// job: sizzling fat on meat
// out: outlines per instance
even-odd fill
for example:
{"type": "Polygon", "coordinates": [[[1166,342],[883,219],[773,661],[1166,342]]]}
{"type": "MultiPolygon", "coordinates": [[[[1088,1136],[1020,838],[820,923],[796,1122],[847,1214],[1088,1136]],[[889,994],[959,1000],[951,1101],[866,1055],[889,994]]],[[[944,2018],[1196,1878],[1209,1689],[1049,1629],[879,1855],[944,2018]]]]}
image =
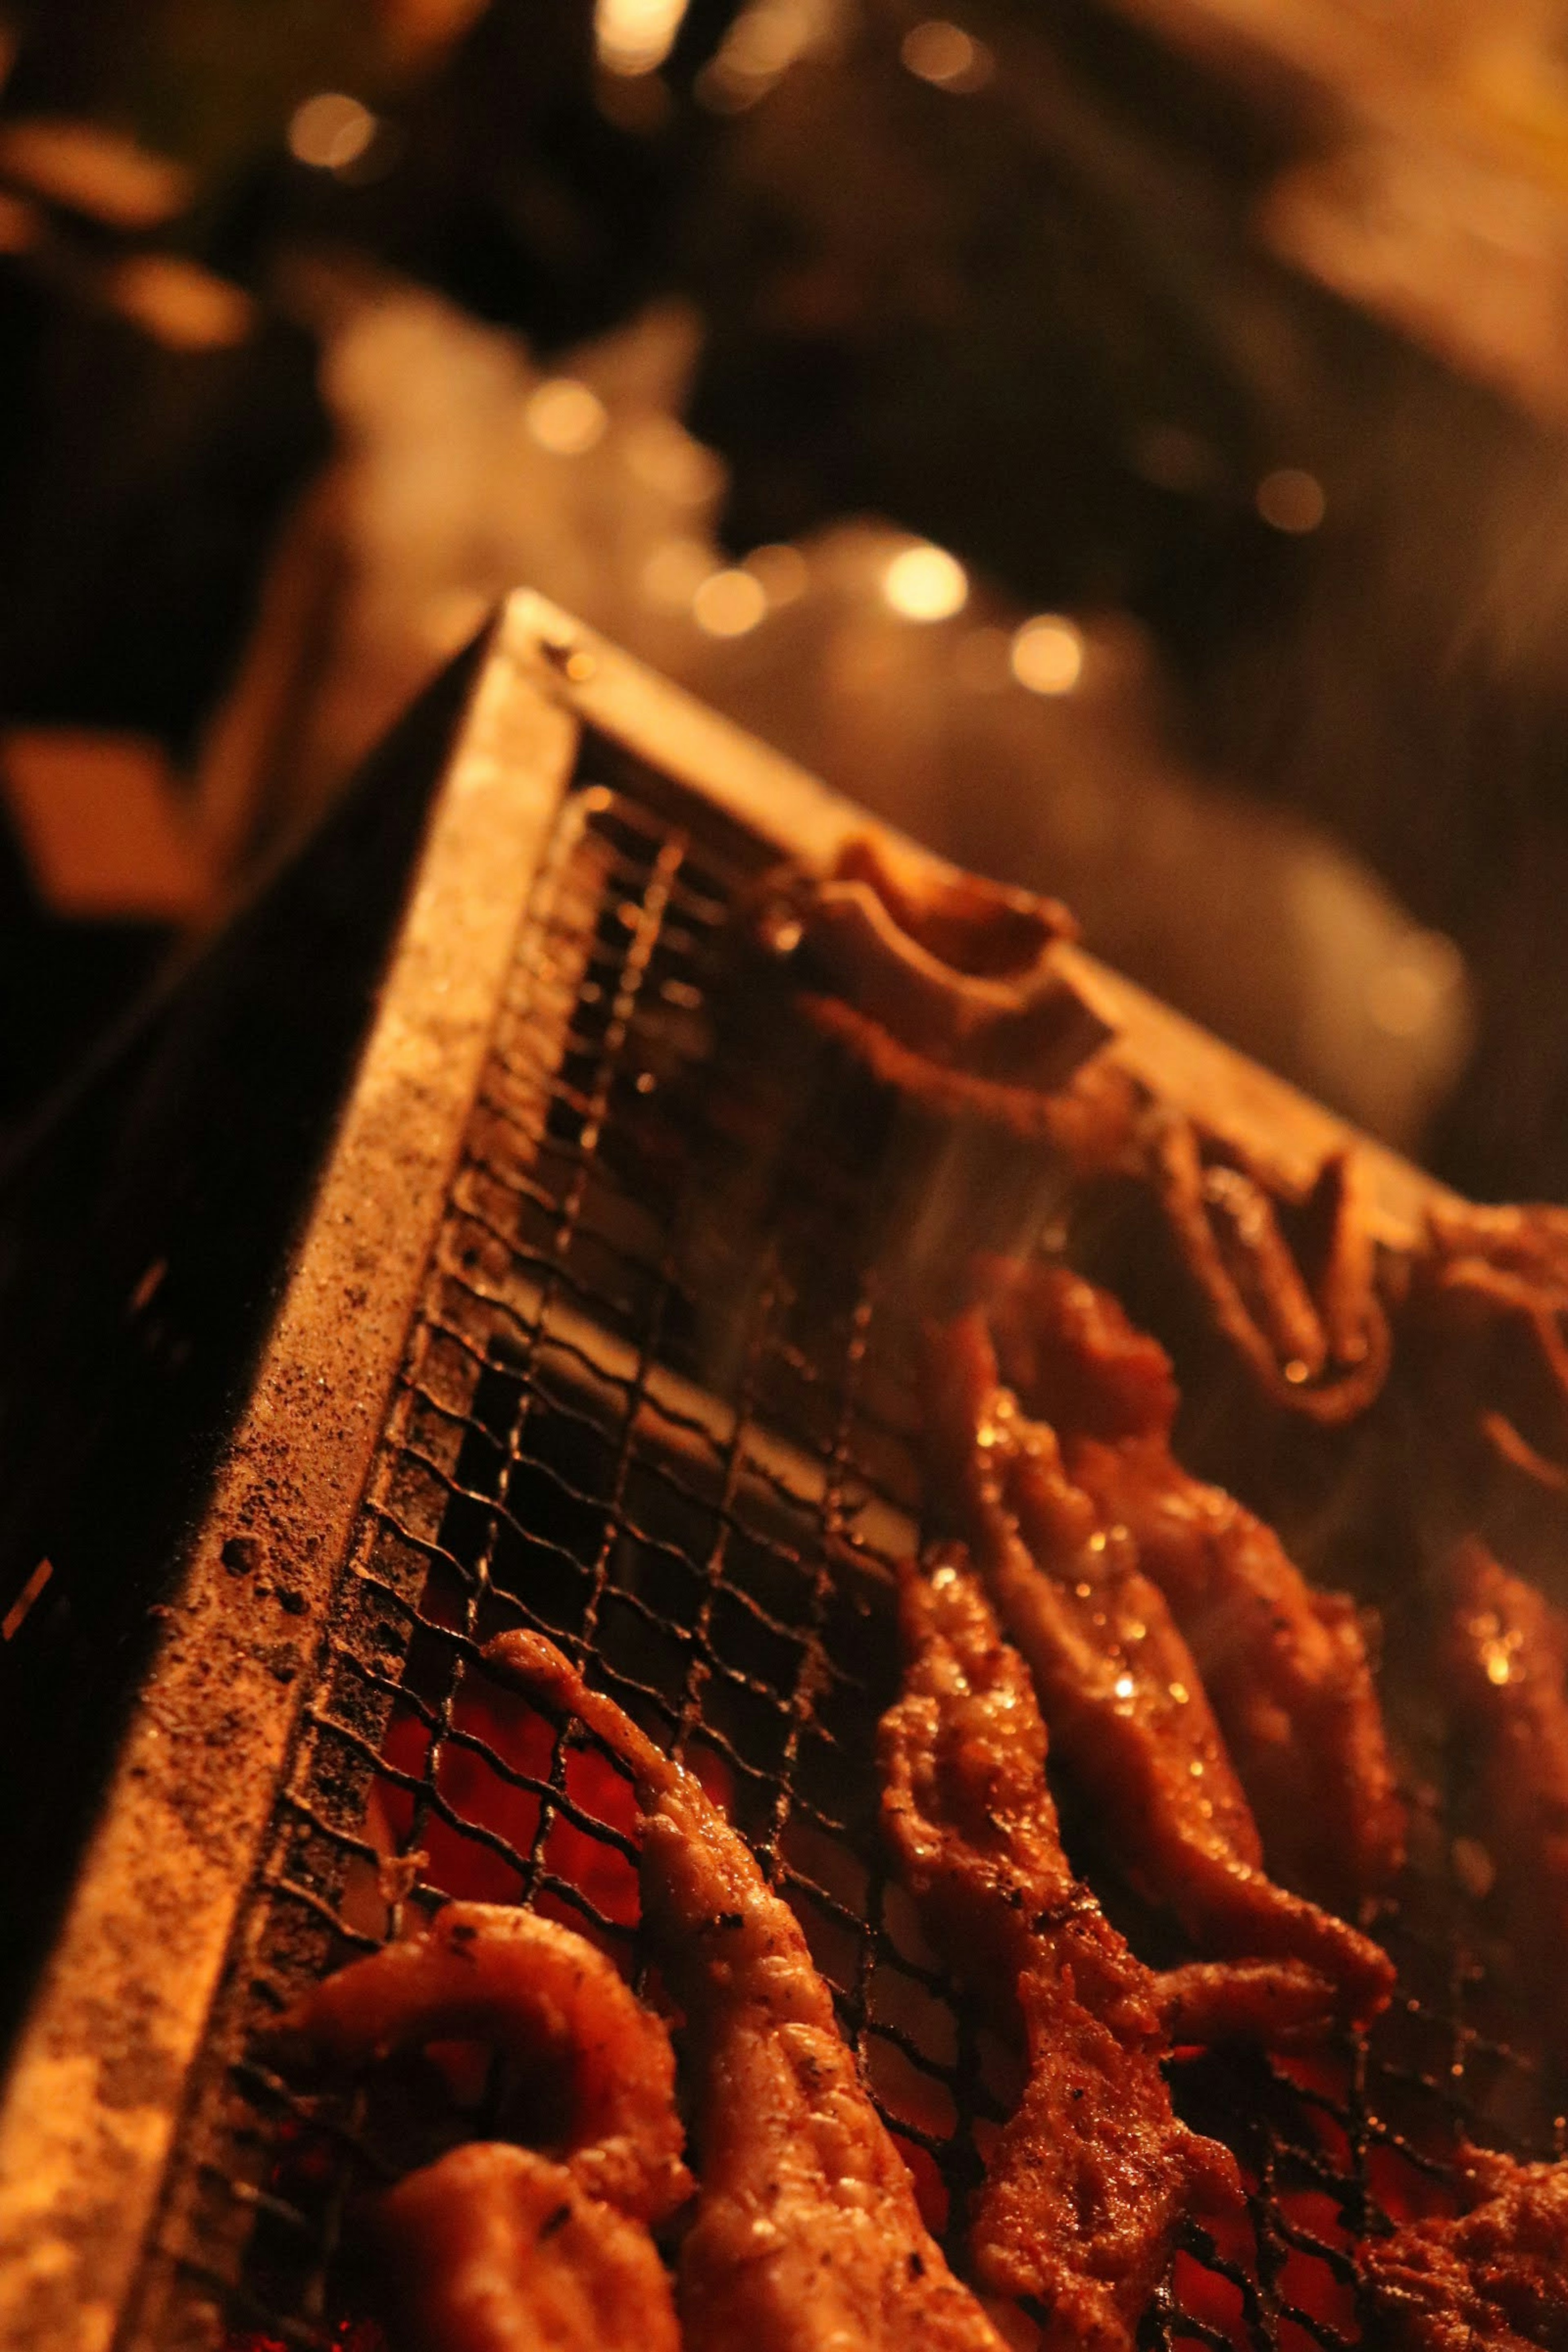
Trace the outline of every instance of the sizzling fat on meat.
{"type": "Polygon", "coordinates": [[[1129,1528],[1143,1570],[1162,1591],[1194,1655],[1261,1832],[1268,1862],[1290,1883],[1347,1906],[1390,1879],[1402,1860],[1405,1822],[1360,1621],[1347,1596],[1314,1592],[1270,1528],[1227,1494],[1188,1475],[1173,1456],[1169,1440],[1179,1399],[1167,1356],[1152,1338],[1136,1330],[1114,1298],[1062,1267],[1015,1268],[989,1312],[1002,1369],[1026,1411],[1055,1427],[1070,1479],[1090,1496],[1103,1521],[1129,1528]]]}
{"type": "Polygon", "coordinates": [[[384,2304],[398,2352],[682,2352],[668,2277],[646,2227],[586,2194],[572,2170],[533,2151],[498,2142],[462,2146],[405,2179],[379,2200],[374,2227],[384,2271],[384,2304]]]}
{"type": "Polygon", "coordinates": [[[928,1927],[992,2016],[1021,2026],[1028,2067],[1021,2103],[997,2140],[972,2212],[972,2242],[978,2275],[999,2293],[1035,2298],[1046,2312],[1046,2344],[1124,2352],[1169,2257],[1178,2221],[1192,2206],[1239,2200],[1240,2185],[1228,2152],[1177,2122],[1159,2063],[1166,2049],[1151,1978],[1068,1869],[1044,1773],[1046,1732],[1026,1668],[1001,1639],[979,1583],[959,1554],[945,1558],[928,1581],[907,1570],[900,1597],[904,1690],[880,1724],[884,1830],[928,1927]]]}
{"type": "Polygon", "coordinates": [[[1459,2217],[1415,2221],[1361,2247],[1357,2264],[1378,2326],[1377,2341],[1407,2352],[1568,2352],[1568,2166],[1559,2163],[1520,2164],[1505,2157],[1471,2151],[1466,2163],[1476,2201],[1459,2217]]]}
{"type": "Polygon", "coordinates": [[[752,1854],[690,1775],[663,1755],[612,1701],[589,1690],[570,1663],[543,1638],[514,1632],[494,1641],[485,1654],[494,1668],[589,1726],[630,1772],[645,1815],[642,1894],[662,1964],[685,2013],[695,2062],[702,2180],[697,2217],[681,2248],[679,2296],[688,2352],[994,2352],[1003,2342],[973,2294],[955,2279],[921,2221],[910,2176],[861,2084],[794,1913],[766,1885],[752,1854]]]}
{"type": "Polygon", "coordinates": [[[946,1329],[930,1350],[930,1417],[931,1440],[998,1612],[1029,1664],[1052,1737],[1065,1760],[1110,1818],[1131,1871],[1149,1892],[1171,1906],[1196,1944],[1223,1954],[1297,1960],[1335,1983],[1345,2016],[1363,2022],[1386,2003],[1394,1976],[1386,1956],[1365,1937],[1265,1875],[1257,1828],[1222,1741],[1194,1660],[1160,1590],[1142,1570],[1133,1539],[1068,1477],[1052,1429],[1027,1419],[1000,1377],[986,1320],[973,1309],[946,1329]]]}
{"type": "Polygon", "coordinates": [[[554,2122],[551,2151],[566,2165],[582,2190],[645,2222],[658,2223],[685,2201],[693,2185],[681,2158],[683,2132],[674,2104],[675,2058],[663,2022],[642,2007],[607,1958],[576,1933],[547,1918],[510,1906],[464,1902],[446,1905],[428,1930],[353,1963],[315,1987],[280,2021],[279,2032],[339,2066],[356,2067],[431,2041],[472,2039],[493,2042],[520,2062],[554,2122]]]}
{"type": "Polygon", "coordinates": [[[1561,2012],[1563,1955],[1568,1947],[1568,1619],[1532,1585],[1502,1568],[1480,1542],[1469,1538],[1456,1552],[1452,1569],[1453,1609],[1445,1663],[1467,1769],[1473,1776],[1482,1833],[1495,1863],[1504,1926],[1524,1975],[1552,1995],[1546,2012],[1559,2045],[1568,2041],[1561,2012]]]}

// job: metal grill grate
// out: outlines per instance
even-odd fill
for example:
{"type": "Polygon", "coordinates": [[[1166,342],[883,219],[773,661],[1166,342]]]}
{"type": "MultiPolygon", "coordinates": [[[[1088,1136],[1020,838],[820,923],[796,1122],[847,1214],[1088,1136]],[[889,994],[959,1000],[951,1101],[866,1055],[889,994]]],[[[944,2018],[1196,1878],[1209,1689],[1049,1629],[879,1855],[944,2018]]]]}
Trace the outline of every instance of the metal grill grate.
{"type": "MultiPolygon", "coordinates": [[[[274,1834],[182,2138],[189,2185],[155,2261],[229,2310],[232,2344],[375,2342],[353,2319],[353,2196],[483,2127],[504,2086],[419,2061],[354,2094],[302,2092],[268,2065],[264,2027],[300,1986],[449,1895],[533,1903],[589,1933],[637,1978],[635,1814],[626,1785],[591,1743],[563,1736],[482,1671],[479,1645],[509,1624],[536,1624],[592,1660],[605,1686],[709,1781],[795,1906],[882,2110],[911,2164],[934,2229],[953,2233],[1005,2096],[1005,2061],[950,1991],[879,1856],[872,1738],[894,1677],[890,1568],[919,1538],[911,1333],[886,1241],[900,1214],[900,1129],[891,1107],[801,1034],[763,990],[728,991],[735,871],[632,796],[592,786],[569,798],[529,922],[274,1834]]],[[[1351,2247],[1393,2215],[1440,2208],[1454,2127],[1538,2153],[1552,2135],[1542,2084],[1496,2032],[1431,1831],[1433,1862],[1383,1925],[1402,1968],[1402,2000],[1373,2038],[1301,2062],[1205,2058],[1175,2070],[1183,2111],[1235,2145],[1251,2186],[1251,2227],[1221,2246],[1194,2228],[1147,2322],[1159,2346],[1340,2347],[1357,2338],[1351,2247]]]]}

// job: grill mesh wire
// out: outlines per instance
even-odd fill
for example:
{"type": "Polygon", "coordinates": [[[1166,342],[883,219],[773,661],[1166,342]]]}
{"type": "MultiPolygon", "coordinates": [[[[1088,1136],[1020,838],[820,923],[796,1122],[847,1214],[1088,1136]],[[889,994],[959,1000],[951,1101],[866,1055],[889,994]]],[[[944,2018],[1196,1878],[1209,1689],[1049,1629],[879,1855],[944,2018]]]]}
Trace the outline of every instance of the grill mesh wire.
{"type": "MultiPolygon", "coordinates": [[[[563,1735],[484,1675],[478,1646],[508,1625],[537,1624],[595,1662],[597,1678],[710,1783],[797,1910],[883,2113],[911,2163],[933,2226],[960,2254],[962,2207],[1005,2099],[1005,2065],[926,1948],[878,1850],[871,1739],[892,1685],[891,1571],[919,1518],[910,1338],[877,1246],[893,1207],[889,1107],[784,1024],[738,1029],[725,1018],[726,929],[738,876],[635,797],[593,786],[570,798],[530,919],[275,1830],[183,2141],[195,2191],[160,2255],[195,2294],[223,2297],[234,2345],[371,2341],[353,2318],[353,2197],[494,2122],[504,2082],[419,2061],[350,2094],[278,2073],[265,2027],[300,1987],[451,1895],[533,1903],[597,1938],[640,1983],[632,1804],[625,1781],[580,1735],[563,1735]]],[[[1249,2223],[1220,2244],[1193,2226],[1144,2326],[1149,2344],[1300,2347],[1357,2341],[1352,2244],[1409,2212],[1444,2210],[1454,2132],[1544,2154],[1553,2135],[1543,2084],[1511,2047],[1443,1869],[1440,1824],[1382,1927],[1401,1967],[1401,1999],[1373,2035],[1299,2062],[1215,2055],[1173,2069],[1182,2111],[1236,2147],[1249,2185],[1249,2223]]]]}

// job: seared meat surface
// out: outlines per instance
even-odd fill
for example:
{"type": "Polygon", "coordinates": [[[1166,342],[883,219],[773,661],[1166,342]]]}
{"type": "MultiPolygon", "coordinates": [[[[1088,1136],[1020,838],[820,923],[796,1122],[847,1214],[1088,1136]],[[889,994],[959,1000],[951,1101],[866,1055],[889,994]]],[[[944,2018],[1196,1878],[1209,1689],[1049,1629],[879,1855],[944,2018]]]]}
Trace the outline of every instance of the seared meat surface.
{"type": "Polygon", "coordinates": [[[1229,2152],[1177,2122],[1159,2064],[1166,2046],[1151,1973],[1134,1958],[1067,1864],[1044,1775],[1047,1735],[1026,1668],[1002,1640],[978,1580],[959,1554],[943,1559],[928,1581],[910,1570],[901,1589],[904,1691],[880,1724],[884,1830],[929,1931],[994,2020],[1012,2019],[1026,2047],[1026,2078],[1021,2102],[996,2141],[971,2219],[976,2270],[998,2292],[1034,2298],[1044,2308],[1046,2344],[1124,2352],[1169,2258],[1178,2221],[1191,2207],[1239,2200],[1240,2186],[1229,2152]]]}
{"type": "Polygon", "coordinates": [[[675,2065],[668,2031],[639,2003],[608,1958],[583,1937],[551,1919],[508,1906],[451,1902],[427,1931],[353,1963],[316,1987],[281,2021],[280,2031],[341,2067],[358,2066],[433,2041],[469,2039],[491,2042],[516,2059],[541,2094],[541,2108],[559,2120],[548,2151],[567,2164],[582,2190],[649,2223],[664,2220],[686,2200],[693,2186],[681,2157],[683,2132],[674,2104],[675,2065]]]}
{"type": "Polygon", "coordinates": [[[632,1776],[644,1815],[642,1895],[662,1966],[685,2014],[694,2065],[701,2181],[698,2213],[680,2252],[679,2297],[687,2352],[999,2352],[1003,2340],[971,2292],[956,2280],[921,2220],[910,2176],[867,2095],[794,1913],[767,1885],[752,1853],[689,1773],[663,1755],[611,1700],[589,1690],[571,1664],[542,1637],[513,1632],[489,1645],[487,1661],[528,1690],[584,1723],[632,1776]]]}
{"type": "Polygon", "coordinates": [[[973,1310],[943,1331],[930,1351],[930,1433],[974,1557],[1002,1619],[1030,1666],[1052,1738],[1066,1762],[1109,1817],[1130,1871],[1147,1892],[1170,1906],[1197,1946],[1223,1955],[1295,1959],[1335,1984],[1342,2015],[1364,2021],[1387,2001],[1394,1974],[1385,1955],[1364,1936],[1265,1875],[1257,1827],[1224,1745],[1194,1660],[1158,1586],[1143,1572],[1133,1538],[1068,1476],[1052,1428],[1028,1419],[1001,1379],[986,1318],[973,1310]]]}
{"type": "Polygon", "coordinates": [[[399,2352],[680,2352],[670,2284],[647,2228],[669,2217],[689,2196],[669,2036],[599,1950],[557,1922],[507,1906],[452,1902],[426,1931],[353,1963],[312,1989],[279,2022],[279,2039],[338,2067],[359,2067],[437,2040],[490,2042],[520,2063],[550,2142],[550,2154],[501,2143],[466,2145],[408,2176],[378,2199],[372,2221],[382,2252],[385,2311],[399,2352]]]}
{"type": "Polygon", "coordinates": [[[585,2193],[573,2170],[531,2150],[500,2143],[472,2143],[406,2177],[379,2200],[374,2227],[384,2272],[384,2304],[397,2352],[680,2352],[681,2339],[668,2278],[647,2228],[585,2193]]]}
{"type": "Polygon", "coordinates": [[[1360,2251],[1357,2265],[1380,2332],[1376,2340],[1407,2352],[1568,2352],[1568,2164],[1520,2164],[1503,2156],[1471,2151],[1466,2167],[1476,2201],[1461,2216],[1407,2223],[1388,2238],[1368,2242],[1360,2251]]]}
{"type": "Polygon", "coordinates": [[[1284,2048],[1318,2042],[1334,2020],[1339,2004],[1334,1982],[1306,1964],[1289,1959],[1260,1960],[1194,1961],[1159,1972],[1153,1979],[1154,1994],[1166,2042],[1173,2046],[1215,2047],[1229,2043],[1248,2043],[1268,2048],[1284,2048]]]}
{"type": "Polygon", "coordinates": [[[1531,1583],[1505,1570],[1481,1543],[1471,1538],[1458,1548],[1452,1565],[1453,1607],[1447,1650],[1447,1677],[1466,1770],[1472,1776],[1480,1830],[1494,1865],[1503,1925],[1525,1979],[1549,1998],[1544,2011],[1551,2034],[1560,2047],[1568,2042],[1562,2000],[1563,1958],[1568,1947],[1568,1619],[1531,1583]]]}
{"type": "Polygon", "coordinates": [[[1403,1857],[1405,1824],[1361,1622],[1347,1596],[1313,1591],[1269,1528],[1225,1491],[1191,1476],[1174,1458],[1170,1437],[1179,1400],[1169,1360],[1155,1340],[1135,1329],[1115,1299],[1062,1267],[1016,1268],[989,1311],[1002,1371],[1027,1412],[1050,1423],[1058,1436],[1068,1477],[1091,1497],[1103,1521],[1128,1527],[1144,1572],[1161,1589],[1193,1654],[1259,1827],[1268,1864],[1287,1882],[1347,1907],[1393,1876],[1403,1857]]]}

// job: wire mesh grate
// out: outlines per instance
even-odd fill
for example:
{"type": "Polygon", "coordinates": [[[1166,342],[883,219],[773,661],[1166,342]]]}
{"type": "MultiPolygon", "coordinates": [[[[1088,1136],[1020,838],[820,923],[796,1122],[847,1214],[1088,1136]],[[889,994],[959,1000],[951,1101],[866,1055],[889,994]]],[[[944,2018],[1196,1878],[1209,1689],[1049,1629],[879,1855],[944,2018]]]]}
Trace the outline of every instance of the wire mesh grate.
{"type": "MultiPolygon", "coordinates": [[[[563,1733],[484,1672],[479,1648],[509,1625],[533,1625],[556,1638],[721,1801],[796,1910],[879,2104],[911,2167],[931,2226],[959,2252],[963,2208],[1009,2093],[1005,2054],[951,1989],[884,1865],[876,1828],[875,1723],[895,1684],[891,1570],[920,1538],[912,1325],[885,1240],[909,1198],[896,1113],[756,987],[734,989],[733,899],[744,876],[630,794],[590,786],[569,797],[526,929],[272,1840],[184,2143],[198,2188],[165,2258],[227,2308],[233,2346],[379,2342],[355,2314],[354,2198],[486,2126],[505,2101],[500,2069],[422,2058],[383,2070],[358,2092],[300,2088],[270,2063],[265,2028],[301,1985],[453,1896],[531,1904],[590,1935],[641,1983],[634,1809],[626,1782],[591,1741],[563,1733]]],[[[1552,2130],[1542,2082],[1479,2021],[1486,2001],[1446,1877],[1438,1827],[1428,1863],[1382,1924],[1402,1969],[1402,1999],[1373,2036],[1301,2059],[1209,2055],[1173,2069],[1182,2112],[1235,2146],[1249,2186],[1249,2221],[1222,2242],[1192,2226],[1145,2324],[1160,2347],[1343,2347],[1358,2340],[1352,2247],[1394,2217],[1444,2207],[1455,2130],[1542,2153],[1552,2130]]]]}

